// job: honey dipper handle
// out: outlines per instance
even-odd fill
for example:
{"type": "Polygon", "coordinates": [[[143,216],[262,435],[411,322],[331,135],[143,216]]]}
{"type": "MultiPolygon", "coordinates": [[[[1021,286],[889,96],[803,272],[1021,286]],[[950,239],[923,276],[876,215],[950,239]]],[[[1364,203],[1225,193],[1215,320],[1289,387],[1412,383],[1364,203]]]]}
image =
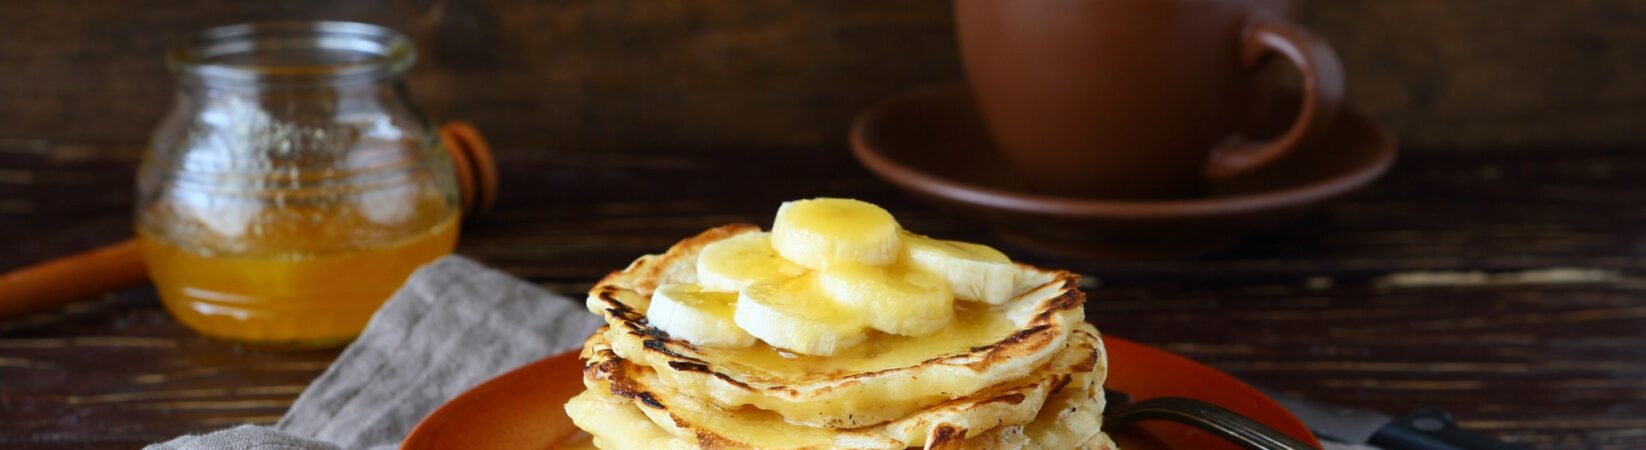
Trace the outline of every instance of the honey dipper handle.
{"type": "Polygon", "coordinates": [[[489,208],[495,203],[497,187],[497,171],[490,147],[473,126],[463,121],[449,121],[438,127],[442,143],[452,160],[461,192],[462,207],[468,218],[489,208]]]}
{"type": "MultiPolygon", "coordinates": [[[[78,300],[138,285],[146,281],[146,272],[137,241],[129,240],[39,263],[0,275],[0,320],[51,309],[78,300]]],[[[489,147],[475,128],[461,120],[441,124],[439,135],[451,156],[458,176],[466,218],[490,207],[496,196],[496,170],[489,147]]]]}
{"type": "Polygon", "coordinates": [[[40,263],[0,275],[0,320],[54,308],[73,301],[140,284],[146,280],[146,273],[136,239],[121,242],[40,263]]]}

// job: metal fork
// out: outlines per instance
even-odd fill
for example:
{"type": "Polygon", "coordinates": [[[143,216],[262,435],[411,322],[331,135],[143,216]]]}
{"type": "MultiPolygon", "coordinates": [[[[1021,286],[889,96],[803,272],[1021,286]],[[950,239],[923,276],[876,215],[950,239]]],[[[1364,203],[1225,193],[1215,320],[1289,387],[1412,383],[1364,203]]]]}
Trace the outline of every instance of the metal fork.
{"type": "Polygon", "coordinates": [[[1212,404],[1192,399],[1176,397],[1160,397],[1132,403],[1129,395],[1112,389],[1104,391],[1107,405],[1104,412],[1103,428],[1110,430],[1126,427],[1140,421],[1153,420],[1166,420],[1192,426],[1215,435],[1249,450],[1313,450],[1317,449],[1244,416],[1212,404]]]}

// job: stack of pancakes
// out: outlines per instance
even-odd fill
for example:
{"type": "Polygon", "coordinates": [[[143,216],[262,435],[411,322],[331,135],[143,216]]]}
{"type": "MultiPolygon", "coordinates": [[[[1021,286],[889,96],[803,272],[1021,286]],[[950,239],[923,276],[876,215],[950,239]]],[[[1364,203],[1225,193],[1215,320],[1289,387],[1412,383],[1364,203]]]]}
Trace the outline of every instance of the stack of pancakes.
{"type": "Polygon", "coordinates": [[[607,276],[592,289],[586,305],[608,322],[585,343],[584,392],[569,401],[565,408],[577,426],[593,436],[595,445],[605,450],[728,448],[791,449],[1112,449],[1116,447],[1100,429],[1107,356],[1095,328],[1083,321],[1083,297],[1072,274],[1019,265],[1012,299],[1003,304],[959,311],[953,332],[918,338],[880,334],[851,351],[825,357],[796,354],[762,344],[744,350],[697,347],[648,325],[645,313],[653,290],[664,284],[696,283],[695,262],[704,245],[759,228],[738,224],[715,228],[676,244],[664,254],[643,256],[623,270],[607,276]]]}

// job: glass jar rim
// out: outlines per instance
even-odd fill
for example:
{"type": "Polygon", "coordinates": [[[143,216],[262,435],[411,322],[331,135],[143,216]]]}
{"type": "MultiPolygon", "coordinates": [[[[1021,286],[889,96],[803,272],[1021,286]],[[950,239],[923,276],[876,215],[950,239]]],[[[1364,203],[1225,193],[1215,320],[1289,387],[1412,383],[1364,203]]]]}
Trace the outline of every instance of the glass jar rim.
{"type": "Polygon", "coordinates": [[[377,79],[401,74],[415,63],[416,51],[412,41],[403,34],[389,28],[365,23],[334,21],[288,21],[238,24],[207,29],[195,35],[184,45],[173,48],[167,54],[167,65],[174,73],[206,82],[246,83],[323,82],[377,79]]]}

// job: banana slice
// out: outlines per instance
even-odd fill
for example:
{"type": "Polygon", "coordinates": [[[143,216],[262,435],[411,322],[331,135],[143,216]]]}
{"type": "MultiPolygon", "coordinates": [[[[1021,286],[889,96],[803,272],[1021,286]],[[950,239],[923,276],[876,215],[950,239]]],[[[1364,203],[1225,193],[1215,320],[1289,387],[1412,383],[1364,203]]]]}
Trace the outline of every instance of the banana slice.
{"type": "Polygon", "coordinates": [[[939,276],[946,280],[954,296],[959,299],[979,301],[996,305],[1004,303],[1012,297],[1016,270],[1010,259],[1003,253],[984,245],[935,239],[907,232],[903,239],[907,254],[907,262],[920,270],[939,276]]]}
{"type": "Polygon", "coordinates": [[[779,256],[772,248],[770,234],[765,232],[749,232],[714,242],[704,247],[696,262],[698,282],[705,290],[721,292],[736,292],[757,281],[797,277],[804,273],[805,268],[779,256]]]}
{"type": "Polygon", "coordinates": [[[684,284],[663,285],[654,291],[647,314],[649,323],[675,337],[680,338],[699,346],[718,348],[740,348],[752,346],[756,342],[755,338],[736,325],[734,318],[738,295],[734,293],[709,292],[696,285],[684,284]]]}
{"type": "Polygon", "coordinates": [[[779,208],[772,229],[771,243],[779,255],[808,268],[820,270],[835,262],[851,262],[873,265],[884,265],[896,262],[900,247],[899,226],[891,214],[878,206],[857,200],[830,198],[815,199],[786,202],[779,208]]]}
{"type": "Polygon", "coordinates": [[[948,282],[942,278],[901,265],[881,267],[847,263],[834,265],[818,274],[819,286],[824,294],[835,299],[868,320],[869,325],[876,330],[899,335],[918,336],[934,333],[948,325],[954,316],[954,299],[950,292],[948,282]]]}
{"type": "Polygon", "coordinates": [[[772,346],[808,355],[827,356],[860,343],[867,337],[864,319],[853,310],[843,307],[819,292],[815,274],[787,280],[757,282],[743,289],[739,295],[734,322],[748,333],[772,346]]]}

